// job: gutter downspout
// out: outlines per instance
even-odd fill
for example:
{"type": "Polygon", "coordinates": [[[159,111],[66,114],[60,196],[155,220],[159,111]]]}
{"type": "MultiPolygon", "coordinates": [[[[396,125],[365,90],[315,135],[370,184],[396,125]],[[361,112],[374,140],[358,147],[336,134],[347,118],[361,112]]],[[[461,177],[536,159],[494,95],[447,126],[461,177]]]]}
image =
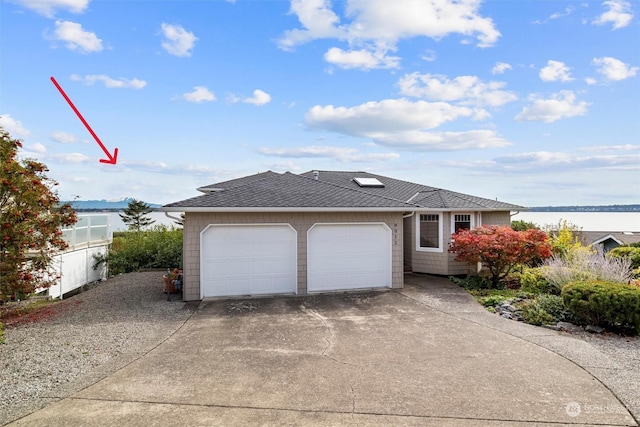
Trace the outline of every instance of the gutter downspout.
{"type": "Polygon", "coordinates": [[[414,210],[413,212],[409,213],[411,214],[403,215],[403,219],[405,218],[409,218],[415,215],[416,212],[414,210]]]}
{"type": "Polygon", "coordinates": [[[167,213],[165,210],[165,216],[171,219],[182,222],[182,218],[173,216],[170,215],[168,211],[167,213]]]}

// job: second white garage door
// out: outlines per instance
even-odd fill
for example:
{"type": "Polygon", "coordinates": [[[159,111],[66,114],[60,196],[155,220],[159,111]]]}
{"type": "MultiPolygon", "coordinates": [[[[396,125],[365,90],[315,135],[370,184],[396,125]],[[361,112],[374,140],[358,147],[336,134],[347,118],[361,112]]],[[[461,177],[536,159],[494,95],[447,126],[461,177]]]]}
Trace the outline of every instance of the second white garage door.
{"type": "Polygon", "coordinates": [[[201,297],[297,293],[297,233],[289,224],[259,224],[257,225],[210,225],[201,233],[201,297]]]}
{"type": "Polygon", "coordinates": [[[392,281],[391,229],[382,223],[352,224],[316,224],[308,231],[308,252],[307,261],[308,279],[307,288],[309,292],[385,287],[391,287],[392,281]]]}

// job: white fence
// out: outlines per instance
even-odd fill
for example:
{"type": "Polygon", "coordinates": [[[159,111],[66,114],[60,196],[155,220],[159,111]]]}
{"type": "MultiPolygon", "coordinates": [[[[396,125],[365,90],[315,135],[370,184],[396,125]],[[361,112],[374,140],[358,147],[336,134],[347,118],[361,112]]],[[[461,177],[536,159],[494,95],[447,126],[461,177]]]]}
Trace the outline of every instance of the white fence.
{"type": "Polygon", "coordinates": [[[62,298],[64,294],[72,291],[86,284],[105,279],[107,275],[106,267],[102,264],[94,271],[93,266],[95,262],[94,255],[107,255],[108,247],[113,239],[109,214],[97,214],[95,215],[78,215],[78,222],[69,228],[62,229],[63,237],[69,245],[69,249],[55,256],[53,265],[58,275],[61,276],[56,285],[51,286],[48,291],[49,296],[53,298],[62,298]]]}

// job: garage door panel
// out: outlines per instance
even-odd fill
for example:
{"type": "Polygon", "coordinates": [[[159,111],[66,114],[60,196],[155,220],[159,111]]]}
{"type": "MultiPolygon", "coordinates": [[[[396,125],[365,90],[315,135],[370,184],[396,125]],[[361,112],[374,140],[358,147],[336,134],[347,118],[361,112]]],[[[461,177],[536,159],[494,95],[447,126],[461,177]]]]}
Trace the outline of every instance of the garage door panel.
{"type": "Polygon", "coordinates": [[[363,288],[391,287],[391,230],[384,224],[315,224],[308,232],[308,291],[313,292],[331,290],[343,290],[363,288]]]}
{"type": "Polygon", "coordinates": [[[252,295],[271,293],[297,293],[297,241],[296,232],[287,224],[266,224],[264,225],[211,225],[202,233],[201,240],[201,297],[252,295]]]}

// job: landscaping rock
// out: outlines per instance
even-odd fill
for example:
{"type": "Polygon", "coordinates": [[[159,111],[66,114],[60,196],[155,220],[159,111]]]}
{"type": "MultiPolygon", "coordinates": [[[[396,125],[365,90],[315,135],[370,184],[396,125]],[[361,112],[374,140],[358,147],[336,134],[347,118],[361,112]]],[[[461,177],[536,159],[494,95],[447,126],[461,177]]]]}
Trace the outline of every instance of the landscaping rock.
{"type": "Polygon", "coordinates": [[[604,328],[594,325],[587,325],[585,329],[586,331],[591,333],[600,334],[604,332],[604,328]]]}
{"type": "Polygon", "coordinates": [[[584,330],[580,327],[571,323],[567,322],[559,322],[555,325],[560,329],[558,330],[565,331],[571,333],[579,333],[583,331],[584,330]]]}

